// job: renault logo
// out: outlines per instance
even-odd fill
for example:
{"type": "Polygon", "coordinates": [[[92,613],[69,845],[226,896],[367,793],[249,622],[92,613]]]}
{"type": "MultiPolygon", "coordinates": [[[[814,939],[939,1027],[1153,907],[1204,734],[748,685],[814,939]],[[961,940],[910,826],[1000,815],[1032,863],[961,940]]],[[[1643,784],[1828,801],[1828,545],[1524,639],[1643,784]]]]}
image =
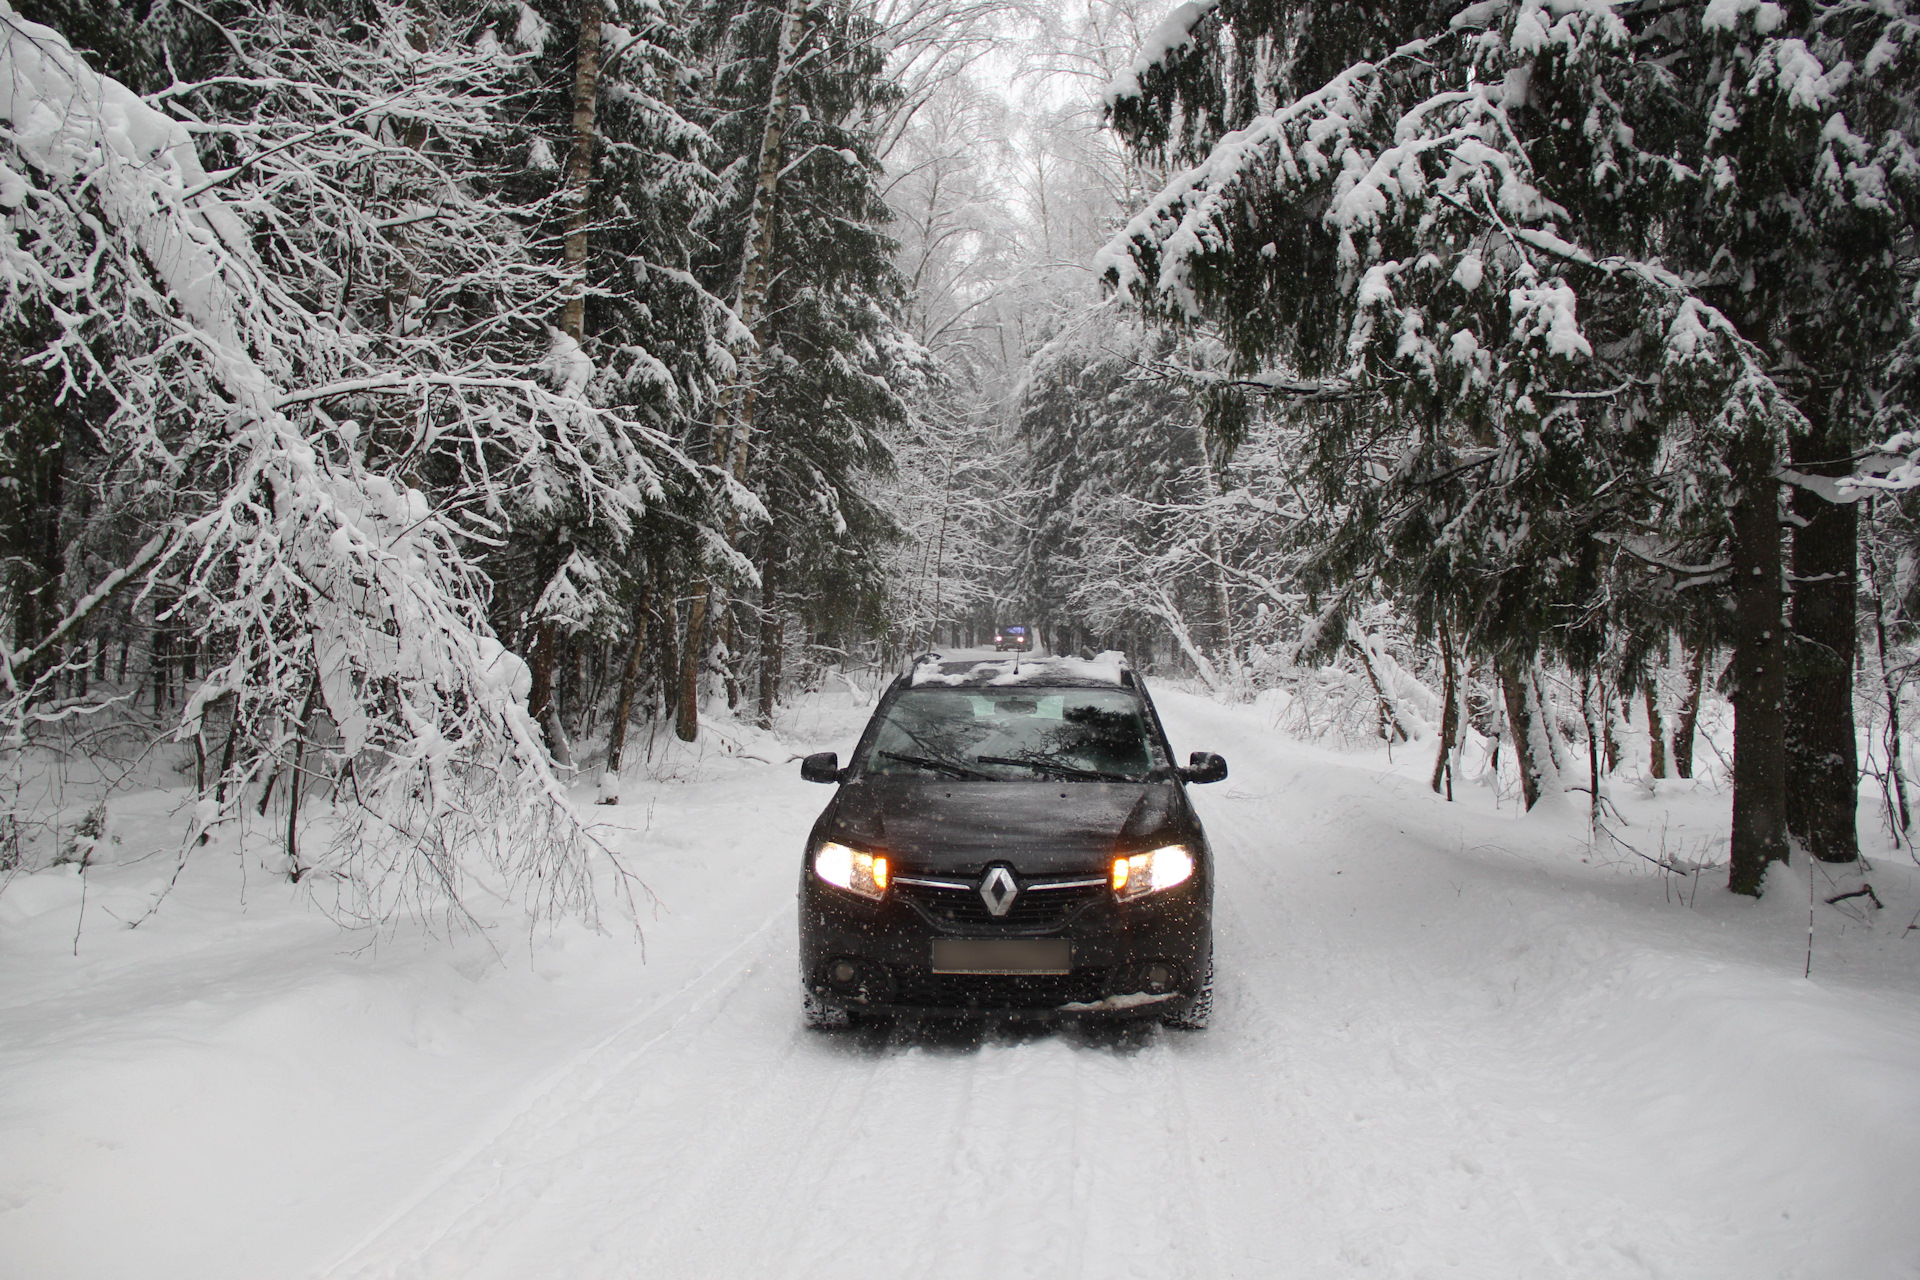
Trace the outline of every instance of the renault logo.
{"type": "Polygon", "coordinates": [[[1004,866],[995,866],[988,871],[980,885],[978,892],[993,917],[1002,917],[1008,912],[1020,891],[1010,871],[1004,866]]]}

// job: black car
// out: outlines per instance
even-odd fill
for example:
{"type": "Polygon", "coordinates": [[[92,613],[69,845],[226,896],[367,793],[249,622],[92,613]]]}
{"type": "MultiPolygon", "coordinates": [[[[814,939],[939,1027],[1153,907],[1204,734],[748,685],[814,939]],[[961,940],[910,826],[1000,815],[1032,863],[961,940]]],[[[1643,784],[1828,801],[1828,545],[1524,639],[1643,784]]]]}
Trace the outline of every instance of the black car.
{"type": "Polygon", "coordinates": [[[1032,638],[1029,629],[1022,625],[1010,625],[996,628],[994,639],[994,647],[996,651],[1032,651],[1032,638]]]}
{"type": "Polygon", "coordinates": [[[1006,1014],[1150,1018],[1188,1030],[1205,1027],[1211,1008],[1213,864],[1202,827],[1185,794],[1186,783],[1220,781],[1228,770],[1219,756],[1198,752],[1178,768],[1147,691],[1116,654],[1089,661],[1059,658],[945,662],[931,654],[887,689],[845,769],[832,752],[805,759],[804,778],[841,784],[808,837],[799,895],[800,962],[806,1020],[814,1028],[842,1027],[866,1016],[1006,1014]]]}

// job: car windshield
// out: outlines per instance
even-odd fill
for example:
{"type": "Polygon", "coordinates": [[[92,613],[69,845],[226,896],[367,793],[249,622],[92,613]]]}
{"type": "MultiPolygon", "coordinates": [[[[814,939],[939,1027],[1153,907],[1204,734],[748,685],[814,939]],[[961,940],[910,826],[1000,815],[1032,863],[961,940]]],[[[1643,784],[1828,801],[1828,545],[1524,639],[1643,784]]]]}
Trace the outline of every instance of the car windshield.
{"type": "Polygon", "coordinates": [[[1136,781],[1167,765],[1147,729],[1143,707],[1136,696],[1119,689],[1021,687],[1017,689],[912,689],[894,700],[877,730],[864,763],[867,773],[930,772],[950,777],[1002,780],[1136,781]]]}

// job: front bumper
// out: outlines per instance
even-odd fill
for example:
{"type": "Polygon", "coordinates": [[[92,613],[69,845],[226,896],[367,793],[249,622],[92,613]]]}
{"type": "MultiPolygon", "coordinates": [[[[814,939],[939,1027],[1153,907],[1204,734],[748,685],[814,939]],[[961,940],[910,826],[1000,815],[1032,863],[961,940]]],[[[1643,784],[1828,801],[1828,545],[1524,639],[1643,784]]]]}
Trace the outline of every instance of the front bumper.
{"type": "Polygon", "coordinates": [[[1077,913],[1063,928],[1041,931],[974,927],[938,929],[896,891],[877,904],[838,891],[805,874],[800,893],[800,966],[803,986],[821,1003],[855,1012],[890,1015],[966,1016],[995,1013],[1038,1019],[1105,1018],[1158,1018],[1184,1011],[1199,994],[1211,962],[1210,892],[1199,882],[1128,904],[1105,899],[1077,913]],[[1071,972],[1064,975],[956,975],[931,972],[932,942],[941,937],[1067,939],[1071,945],[1071,972]],[[1147,976],[1156,964],[1171,971],[1173,981],[1154,991],[1147,976]],[[855,970],[851,979],[835,982],[832,970],[844,960],[855,970]]]}

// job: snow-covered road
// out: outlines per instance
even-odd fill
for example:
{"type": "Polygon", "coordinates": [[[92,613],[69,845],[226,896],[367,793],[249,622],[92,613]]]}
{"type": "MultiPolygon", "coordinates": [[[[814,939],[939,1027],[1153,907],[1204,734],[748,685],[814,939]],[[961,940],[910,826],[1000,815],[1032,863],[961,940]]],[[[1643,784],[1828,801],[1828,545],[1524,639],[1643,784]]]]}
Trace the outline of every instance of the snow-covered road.
{"type": "MultiPolygon", "coordinates": [[[[716,777],[652,788],[645,799],[650,858],[682,861],[629,1000],[559,1000],[530,1051],[481,1089],[458,1059],[440,1068],[468,1084],[457,1113],[423,1115],[333,1195],[306,1198],[281,1254],[254,1220],[245,1254],[203,1240],[145,1260],[141,1276],[392,1278],[1228,1276],[1897,1277],[1920,1273],[1920,1016],[1913,935],[1858,929],[1800,978],[1804,934],[1782,892],[1757,907],[1705,886],[1689,909],[1653,877],[1580,860],[1568,829],[1496,815],[1483,795],[1448,807],[1405,770],[1299,746],[1266,729],[1255,711],[1166,692],[1161,706],[1176,748],[1227,753],[1233,779],[1195,792],[1218,856],[1218,1003],[1212,1031],[899,1027],[827,1036],[802,1030],[797,1014],[792,891],[798,845],[827,791],[799,783],[793,766],[738,765],[716,777]]],[[[0,1275],[113,1276],[104,1248],[48,1237],[60,1214],[28,1195],[0,1218],[0,1275]]],[[[1894,867],[1881,880],[1913,909],[1914,880],[1894,867]]],[[[94,1203],[102,1214],[139,1221],[142,1205],[94,1203]]]]}

